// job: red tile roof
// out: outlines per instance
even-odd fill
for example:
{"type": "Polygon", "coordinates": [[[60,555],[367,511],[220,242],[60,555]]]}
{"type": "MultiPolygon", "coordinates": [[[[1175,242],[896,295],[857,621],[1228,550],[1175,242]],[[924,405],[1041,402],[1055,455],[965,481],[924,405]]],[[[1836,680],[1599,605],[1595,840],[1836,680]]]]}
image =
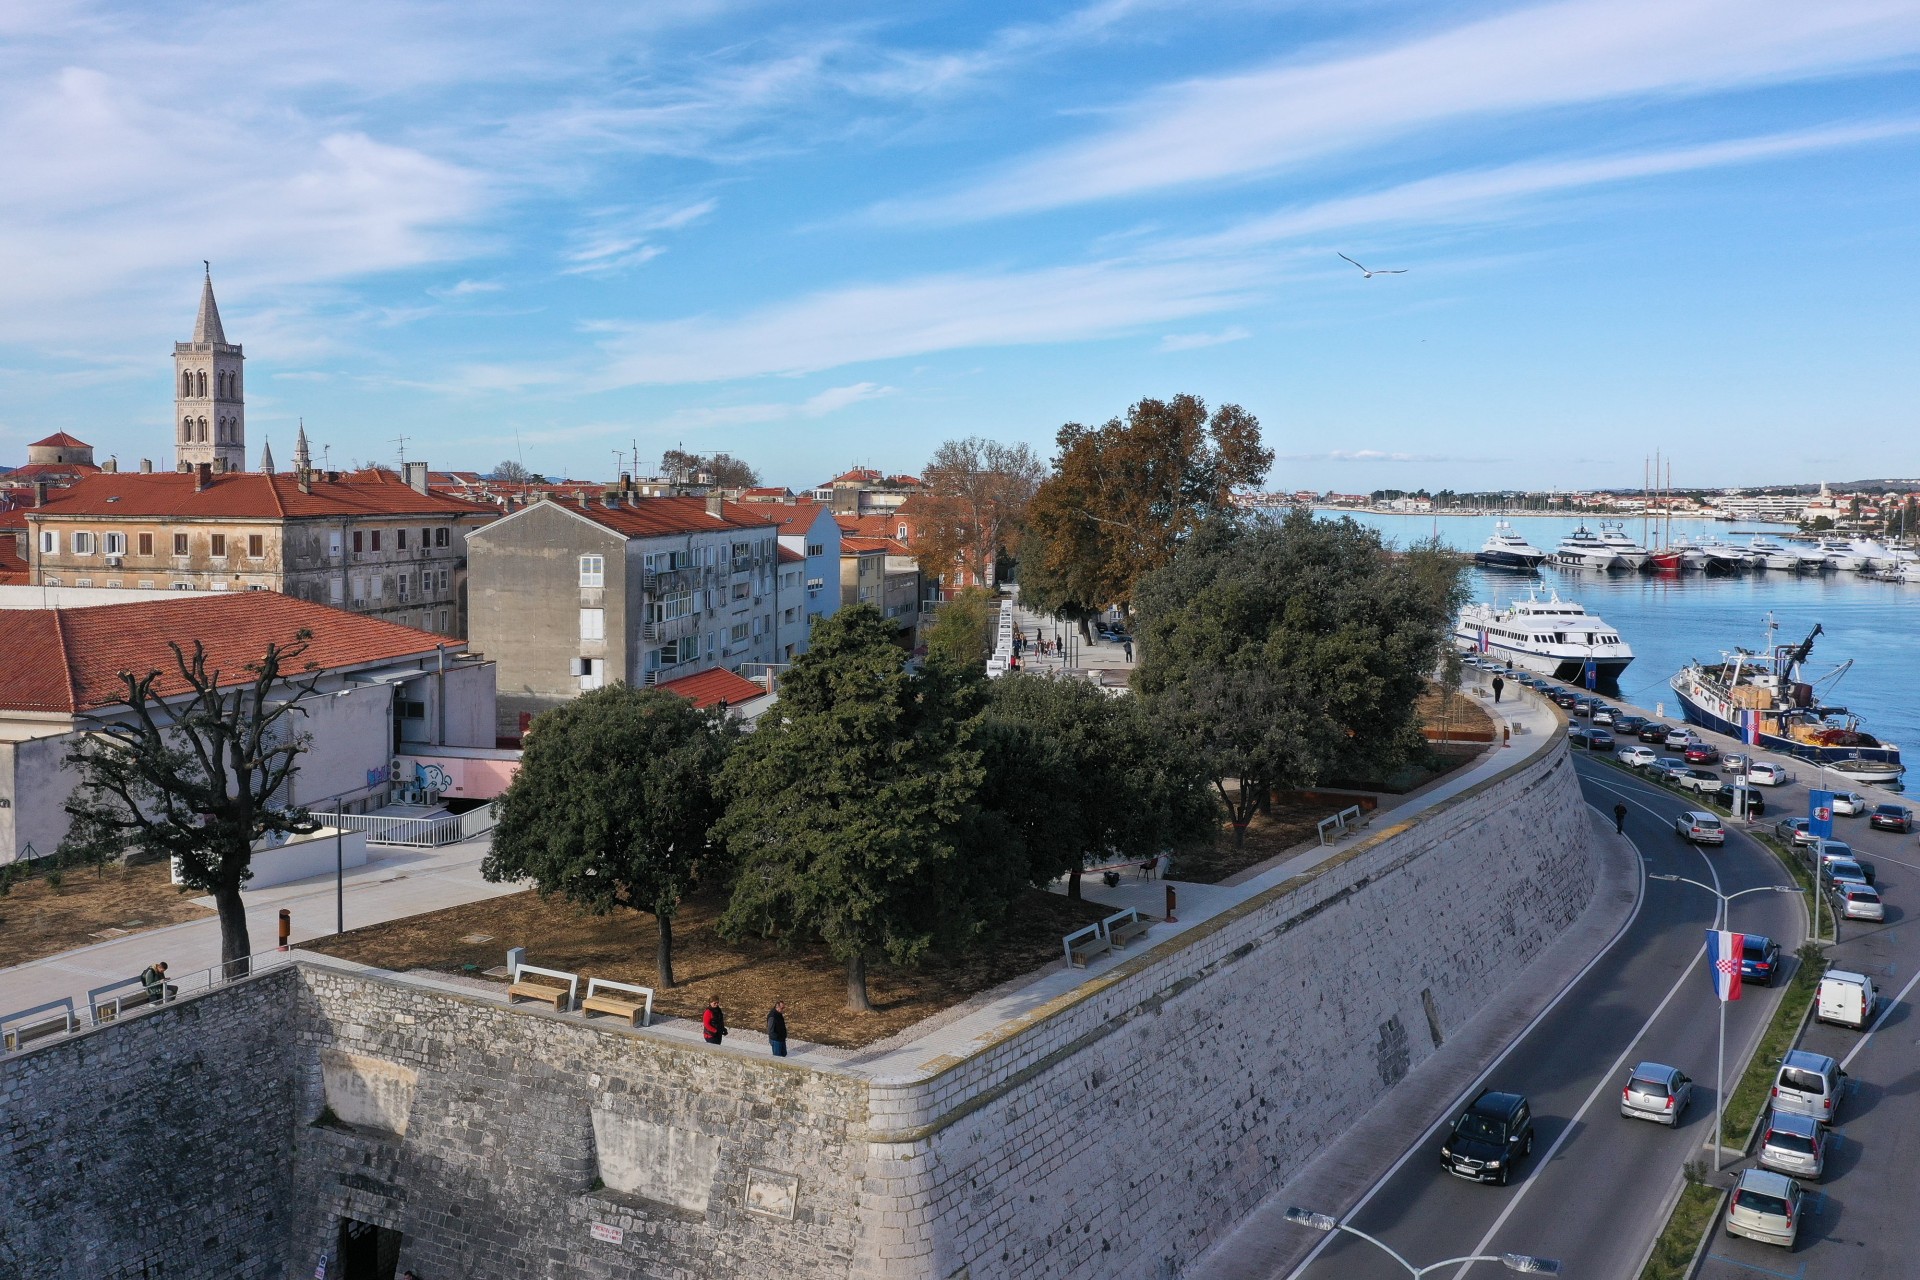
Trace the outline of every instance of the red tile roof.
{"type": "Polygon", "coordinates": [[[446,496],[418,493],[393,473],[379,471],[344,472],[338,481],[328,480],[324,473],[314,473],[310,493],[303,493],[291,473],[234,472],[209,476],[205,489],[196,492],[196,476],[190,472],[106,473],[88,476],[67,489],[52,494],[42,511],[48,516],[228,518],[278,519],[283,517],[430,516],[494,515],[493,509],[446,496]]]}
{"type": "Polygon", "coordinates": [[[180,599],[64,609],[11,610],[2,615],[9,634],[9,661],[0,665],[0,709],[69,712],[104,706],[125,692],[117,672],[163,672],[153,687],[164,696],[185,690],[168,643],[177,640],[190,655],[195,638],[206,644],[209,669],[220,671],[223,685],[246,682],[245,664],[260,659],[270,641],[288,645],[303,627],[314,634],[301,663],[329,669],[431,654],[446,638],[273,592],[184,593],[180,599]]]}
{"type": "Polygon", "coordinates": [[[583,506],[573,501],[555,503],[627,537],[644,537],[765,526],[772,524],[760,507],[729,503],[723,505],[724,518],[709,514],[704,497],[655,497],[624,501],[614,508],[595,501],[583,506]]]}
{"type": "Polygon", "coordinates": [[[790,491],[784,487],[755,487],[745,489],[741,495],[743,501],[785,501],[790,500],[792,496],[790,491]]]}
{"type": "Polygon", "coordinates": [[[59,432],[41,440],[30,443],[29,447],[53,447],[92,448],[86,443],[65,432],[59,432]]]}
{"type": "Polygon", "coordinates": [[[18,554],[14,537],[7,535],[0,535],[0,585],[28,585],[28,566],[26,561],[18,554]]]}
{"type": "Polygon", "coordinates": [[[59,477],[96,474],[102,471],[97,465],[75,462],[71,463],[32,463],[20,466],[7,473],[9,479],[32,479],[44,476],[59,477]]]}
{"type": "Polygon", "coordinates": [[[842,554],[884,552],[890,555],[905,556],[914,554],[905,545],[891,538],[868,537],[847,535],[841,539],[842,554]]]}
{"type": "Polygon", "coordinates": [[[838,515],[834,518],[845,535],[855,535],[871,538],[891,538],[895,536],[900,523],[890,512],[862,516],[838,515]]]}
{"type": "Polygon", "coordinates": [[[687,698],[700,708],[709,708],[723,701],[733,706],[767,695],[767,690],[758,684],[723,668],[715,668],[656,685],[658,689],[687,698]]]}
{"type": "Polygon", "coordinates": [[[788,503],[757,502],[753,503],[726,502],[723,509],[728,519],[746,523],[774,523],[782,534],[797,535],[810,528],[824,508],[824,504],[811,501],[788,503]]]}

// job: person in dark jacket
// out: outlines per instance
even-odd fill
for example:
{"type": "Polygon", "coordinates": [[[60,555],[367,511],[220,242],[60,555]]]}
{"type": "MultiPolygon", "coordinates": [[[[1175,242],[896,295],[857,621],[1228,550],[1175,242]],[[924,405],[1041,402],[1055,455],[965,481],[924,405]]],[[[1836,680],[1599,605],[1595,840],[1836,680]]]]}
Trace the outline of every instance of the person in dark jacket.
{"type": "Polygon", "coordinates": [[[715,998],[710,997],[703,1014],[703,1037],[708,1043],[718,1045],[722,1043],[727,1031],[724,1011],[715,998]]]}
{"type": "Polygon", "coordinates": [[[1624,803],[1616,803],[1613,811],[1616,821],[1616,833],[1624,835],[1624,822],[1627,815],[1627,808],[1624,803]]]}
{"type": "Polygon", "coordinates": [[[178,989],[166,982],[168,966],[166,961],[157,961],[142,972],[140,980],[153,1004],[174,999],[178,989]]]}
{"type": "Polygon", "coordinates": [[[784,1001],[776,1001],[767,1014],[766,1029],[772,1056],[787,1056],[787,1028],[784,1013],[784,1001]]]}
{"type": "Polygon", "coordinates": [[[1502,693],[1505,686],[1505,682],[1501,676],[1496,674],[1492,681],[1492,687],[1495,704],[1500,702],[1502,693]]]}

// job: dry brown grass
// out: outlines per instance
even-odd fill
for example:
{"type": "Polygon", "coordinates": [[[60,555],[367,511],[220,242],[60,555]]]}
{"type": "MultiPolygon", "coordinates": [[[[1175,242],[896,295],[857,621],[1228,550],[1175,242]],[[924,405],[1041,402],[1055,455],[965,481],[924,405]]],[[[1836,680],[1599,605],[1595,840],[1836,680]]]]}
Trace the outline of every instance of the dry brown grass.
{"type": "MultiPolygon", "coordinates": [[[[687,901],[674,921],[674,967],[679,986],[656,992],[655,1011],[678,1017],[698,1017],[708,996],[717,996],[734,1026],[759,1030],[774,1000],[784,999],[791,1033],[798,1039],[850,1048],[873,1043],[972,996],[1060,959],[1062,936],[1108,913],[1096,905],[1033,889],[1022,895],[996,942],[952,960],[936,958],[917,970],[872,964],[867,981],[875,1012],[856,1015],[845,1008],[844,967],[818,945],[786,952],[770,942],[727,943],[714,931],[717,903],[687,901]]],[[[363,928],[305,944],[310,949],[394,971],[418,969],[471,973],[502,965],[507,947],[526,946],[530,964],[648,986],[654,985],[657,930],[652,917],[628,911],[594,917],[557,898],[546,900],[529,891],[363,928]],[[484,934],[491,940],[471,944],[463,939],[484,934]]]]}
{"type": "Polygon", "coordinates": [[[1496,732],[1492,718],[1471,696],[1463,692],[1455,695],[1449,704],[1440,686],[1430,683],[1417,704],[1417,712],[1424,728],[1430,731],[1441,731],[1450,737],[1489,741],[1496,732]]]}
{"type": "Polygon", "coordinates": [[[0,900],[0,967],[11,966],[73,948],[108,940],[96,935],[111,928],[131,933],[213,916],[213,911],[195,905],[168,881],[168,866],[163,862],[132,867],[70,868],[61,873],[58,889],[42,874],[15,882],[0,900]]]}

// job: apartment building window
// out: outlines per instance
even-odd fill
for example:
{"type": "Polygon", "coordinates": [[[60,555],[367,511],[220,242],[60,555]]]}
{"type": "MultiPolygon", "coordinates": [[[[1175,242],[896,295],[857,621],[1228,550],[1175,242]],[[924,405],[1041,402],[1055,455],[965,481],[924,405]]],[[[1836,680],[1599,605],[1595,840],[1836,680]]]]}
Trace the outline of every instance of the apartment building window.
{"type": "Polygon", "coordinates": [[[810,597],[817,596],[823,592],[825,583],[823,578],[811,578],[807,580],[806,587],[807,592],[810,597]]]}
{"type": "Polygon", "coordinates": [[[227,539],[225,534],[211,534],[210,539],[210,555],[216,559],[225,559],[227,551],[226,547],[227,539]]]}
{"type": "Polygon", "coordinates": [[[382,550],[382,530],[374,530],[370,532],[370,549],[374,552],[378,552],[382,550]]]}
{"type": "Polygon", "coordinates": [[[338,531],[330,531],[328,537],[328,553],[331,558],[339,558],[342,554],[342,533],[338,531]]]}
{"type": "Polygon", "coordinates": [[[580,637],[582,641],[602,641],[605,637],[605,610],[596,608],[584,608],[579,611],[580,625],[580,637]]]}
{"type": "Polygon", "coordinates": [[[604,588],[605,570],[604,557],[596,554],[579,556],[579,587],[584,588],[604,588]]]}
{"type": "Polygon", "coordinates": [[[806,546],[806,555],[809,557],[819,557],[825,554],[824,544],[818,543],[808,543],[806,546]]]}
{"type": "Polygon", "coordinates": [[[337,605],[341,604],[343,600],[345,583],[341,578],[332,578],[329,582],[329,597],[330,603],[337,605]]]}
{"type": "Polygon", "coordinates": [[[139,580],[138,585],[139,589],[146,590],[150,590],[154,588],[154,584],[153,580],[139,580]]]}
{"type": "Polygon", "coordinates": [[[450,530],[446,527],[441,527],[434,530],[434,545],[438,548],[444,548],[450,545],[450,530]]]}
{"type": "Polygon", "coordinates": [[[448,611],[444,609],[440,609],[438,615],[438,630],[443,633],[448,632],[448,611]]]}
{"type": "Polygon", "coordinates": [[[409,574],[403,572],[396,575],[397,591],[398,599],[402,602],[408,601],[409,595],[409,574]]]}
{"type": "Polygon", "coordinates": [[[420,546],[422,550],[430,549],[432,545],[432,529],[424,527],[420,531],[420,546]]]}
{"type": "Polygon", "coordinates": [[[58,554],[59,548],[59,534],[52,530],[41,530],[39,537],[39,546],[41,554],[58,554]]]}
{"type": "Polygon", "coordinates": [[[370,578],[370,598],[377,603],[384,597],[385,576],[376,574],[370,578]]]}
{"type": "Polygon", "coordinates": [[[442,568],[438,573],[438,584],[440,592],[444,594],[450,589],[449,585],[450,579],[449,574],[449,570],[442,568]]]}
{"type": "Polygon", "coordinates": [[[223,592],[227,590],[229,585],[226,580],[219,578],[214,578],[209,585],[210,589],[217,592],[223,592]]]}
{"type": "Polygon", "coordinates": [[[172,584],[172,589],[176,591],[192,591],[195,589],[193,583],[189,581],[177,581],[172,584]]]}
{"type": "Polygon", "coordinates": [[[76,580],[75,585],[78,587],[89,588],[95,584],[91,578],[81,578],[76,580]]]}
{"type": "Polygon", "coordinates": [[[408,549],[408,530],[403,528],[396,531],[396,549],[403,551],[408,549]]]}
{"type": "Polygon", "coordinates": [[[734,583],[731,589],[731,600],[738,601],[746,599],[750,592],[750,585],[744,582],[734,583]]]}
{"type": "Polygon", "coordinates": [[[118,532],[109,532],[104,537],[104,553],[110,556],[125,556],[127,545],[126,534],[118,532]]]}
{"type": "Polygon", "coordinates": [[[138,537],[138,554],[144,557],[150,557],[153,553],[154,544],[153,533],[140,533],[138,537]]]}
{"type": "Polygon", "coordinates": [[[728,635],[729,643],[737,643],[745,641],[749,634],[749,624],[745,621],[732,625],[728,635]]]}
{"type": "Polygon", "coordinates": [[[71,535],[72,552],[76,555],[90,555],[94,553],[95,547],[95,538],[93,533],[86,531],[76,531],[71,535]]]}
{"type": "Polygon", "coordinates": [[[249,558],[256,559],[264,558],[264,536],[260,534],[249,534],[248,539],[248,548],[247,553],[249,558]]]}
{"type": "Polygon", "coordinates": [[[352,534],[352,549],[355,554],[359,554],[363,552],[363,543],[364,535],[363,531],[355,530],[352,534]]]}
{"type": "Polygon", "coordinates": [[[189,555],[189,546],[188,535],[183,533],[176,533],[173,537],[173,555],[183,557],[189,555]]]}
{"type": "Polygon", "coordinates": [[[656,623],[675,620],[688,616],[692,611],[692,592],[681,591],[670,594],[655,601],[651,606],[651,618],[656,623]]]}

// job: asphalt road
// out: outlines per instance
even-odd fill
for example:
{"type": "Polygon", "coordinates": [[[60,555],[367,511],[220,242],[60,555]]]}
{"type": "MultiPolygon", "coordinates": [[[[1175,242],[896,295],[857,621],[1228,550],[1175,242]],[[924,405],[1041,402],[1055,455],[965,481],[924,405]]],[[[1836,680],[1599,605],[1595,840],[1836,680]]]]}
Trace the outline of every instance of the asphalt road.
{"type": "MultiPolygon", "coordinates": [[[[1528,1095],[1536,1120],[1535,1150],[1508,1188],[1468,1183],[1441,1170],[1437,1152],[1453,1115],[1435,1116],[1428,1132],[1408,1135],[1413,1147],[1345,1221],[1386,1241],[1419,1267],[1452,1257],[1512,1251],[1560,1258],[1571,1276],[1620,1277],[1630,1273],[1651,1239],[1684,1161],[1703,1153],[1712,1136],[1717,1014],[1701,955],[1717,904],[1709,894],[1684,884],[1649,882],[1639,912],[1619,939],[1494,1065],[1486,1084],[1528,1095]],[[1697,1081],[1693,1104],[1678,1131],[1619,1116],[1618,1092],[1631,1066],[1646,1059],[1679,1066],[1697,1081]]],[[[1719,884],[1723,892],[1786,882],[1771,854],[1737,831],[1722,850],[1695,850],[1672,831],[1672,819],[1689,803],[1604,764],[1575,757],[1589,801],[1608,815],[1620,797],[1630,805],[1627,833],[1639,849],[1646,869],[1719,884]]],[[[1394,1280],[1407,1272],[1366,1242],[1338,1233],[1293,1276],[1308,1280],[1394,1280]]],[[[1797,896],[1757,893],[1733,903],[1731,927],[1771,934],[1790,955],[1806,928],[1797,896]]],[[[1727,1054],[1730,1065],[1756,1039],[1779,993],[1748,987],[1748,998],[1728,1007],[1727,1054]]],[[[1508,1274],[1496,1264],[1476,1264],[1434,1274],[1508,1274]]]]}

